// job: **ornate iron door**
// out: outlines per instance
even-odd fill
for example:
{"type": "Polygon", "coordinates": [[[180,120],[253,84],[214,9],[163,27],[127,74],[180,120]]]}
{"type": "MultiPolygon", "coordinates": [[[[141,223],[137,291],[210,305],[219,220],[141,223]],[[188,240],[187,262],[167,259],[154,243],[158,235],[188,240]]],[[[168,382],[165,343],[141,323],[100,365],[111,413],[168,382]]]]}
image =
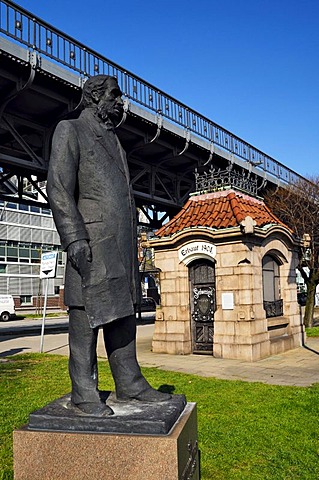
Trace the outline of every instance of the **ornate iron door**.
{"type": "Polygon", "coordinates": [[[204,260],[194,262],[189,268],[190,284],[191,317],[192,329],[193,353],[212,354],[213,350],[214,321],[215,303],[215,270],[214,263],[204,260]]]}

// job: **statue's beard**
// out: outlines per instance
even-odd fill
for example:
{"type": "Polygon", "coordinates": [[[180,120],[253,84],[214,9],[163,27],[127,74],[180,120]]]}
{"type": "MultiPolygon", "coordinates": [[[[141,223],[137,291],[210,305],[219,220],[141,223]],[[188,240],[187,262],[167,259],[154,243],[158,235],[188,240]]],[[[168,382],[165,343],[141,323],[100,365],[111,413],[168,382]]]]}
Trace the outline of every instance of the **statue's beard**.
{"type": "Polygon", "coordinates": [[[100,118],[104,121],[105,121],[110,117],[109,113],[107,109],[107,105],[102,103],[103,104],[99,104],[97,108],[97,113],[100,118]]]}
{"type": "Polygon", "coordinates": [[[120,119],[122,115],[122,111],[114,109],[114,111],[110,111],[109,107],[108,105],[104,103],[100,103],[97,107],[97,112],[98,116],[102,119],[103,122],[105,122],[109,119],[114,125],[120,119]]]}

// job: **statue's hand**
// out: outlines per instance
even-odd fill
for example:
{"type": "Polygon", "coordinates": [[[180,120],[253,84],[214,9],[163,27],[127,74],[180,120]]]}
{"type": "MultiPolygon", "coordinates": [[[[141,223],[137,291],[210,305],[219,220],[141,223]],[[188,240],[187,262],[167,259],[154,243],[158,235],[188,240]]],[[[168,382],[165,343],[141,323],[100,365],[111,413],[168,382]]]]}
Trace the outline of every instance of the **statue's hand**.
{"type": "Polygon", "coordinates": [[[73,266],[79,271],[82,276],[85,271],[85,267],[87,267],[87,263],[92,261],[92,254],[90,246],[87,240],[79,240],[70,244],[67,250],[68,257],[73,266]]]}

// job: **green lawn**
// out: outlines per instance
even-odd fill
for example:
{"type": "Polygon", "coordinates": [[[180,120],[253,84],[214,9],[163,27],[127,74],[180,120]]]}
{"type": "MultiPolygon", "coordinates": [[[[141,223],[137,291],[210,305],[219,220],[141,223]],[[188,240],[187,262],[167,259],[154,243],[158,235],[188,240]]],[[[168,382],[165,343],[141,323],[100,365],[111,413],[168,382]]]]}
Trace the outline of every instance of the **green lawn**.
{"type": "MultiPolygon", "coordinates": [[[[32,313],[26,312],[28,313],[20,314],[22,313],[17,313],[16,318],[17,320],[28,319],[42,319],[43,317],[43,313],[32,313]]],[[[47,313],[46,311],[46,318],[53,318],[67,316],[67,312],[65,311],[61,311],[59,312],[53,312],[47,313]]]]}
{"type": "MultiPolygon", "coordinates": [[[[146,368],[142,370],[154,387],[158,388],[162,385],[174,386],[174,393],[184,393],[188,401],[197,402],[199,443],[201,454],[202,480],[258,479],[263,480],[290,479],[319,480],[319,384],[307,388],[274,386],[236,381],[219,380],[146,368]]],[[[0,461],[0,480],[13,479],[12,462],[12,431],[28,422],[28,414],[70,390],[66,357],[36,354],[12,356],[0,364],[1,381],[0,420],[1,438],[0,461]]],[[[101,389],[113,388],[109,370],[107,362],[100,361],[100,375],[104,380],[101,385],[101,389]]]]}
{"type": "Polygon", "coordinates": [[[319,326],[317,326],[310,328],[306,328],[306,333],[308,337],[318,337],[319,335],[319,326]]]}

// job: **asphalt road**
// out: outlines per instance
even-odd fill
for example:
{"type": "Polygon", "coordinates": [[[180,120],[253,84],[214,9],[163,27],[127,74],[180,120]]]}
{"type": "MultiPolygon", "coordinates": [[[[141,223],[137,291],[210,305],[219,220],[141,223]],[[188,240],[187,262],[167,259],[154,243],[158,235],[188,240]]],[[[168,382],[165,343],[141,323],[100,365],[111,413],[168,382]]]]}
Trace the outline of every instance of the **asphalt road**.
{"type": "MultiPolygon", "coordinates": [[[[166,370],[189,373],[206,377],[253,382],[260,382],[277,385],[307,387],[319,382],[319,337],[305,339],[305,344],[293,350],[254,362],[247,362],[240,360],[222,359],[204,355],[177,355],[161,354],[152,352],[152,340],[154,329],[154,323],[137,326],[137,354],[140,365],[159,368],[166,370]]],[[[40,351],[41,328],[42,320],[25,319],[0,323],[0,362],[10,361],[9,357],[15,354],[36,352],[40,351]]],[[[47,318],[45,325],[44,345],[43,352],[68,356],[68,317],[47,318]]],[[[101,331],[98,340],[97,353],[100,358],[106,358],[102,335],[101,331]]]]}
{"type": "MultiPolygon", "coordinates": [[[[27,317],[23,318],[23,314],[18,313],[16,319],[12,319],[6,322],[0,322],[0,336],[23,335],[36,335],[41,333],[43,318],[31,318],[27,317]]],[[[68,315],[63,315],[56,317],[45,317],[45,333],[62,333],[68,331],[68,315]]],[[[155,320],[155,313],[143,312],[140,319],[137,318],[137,325],[144,325],[153,324],[155,320]]]]}
{"type": "MultiPolygon", "coordinates": [[[[21,353],[40,352],[42,324],[42,318],[22,318],[19,314],[17,319],[13,319],[7,322],[0,322],[0,358],[2,358],[21,353]]],[[[43,353],[56,353],[64,355],[68,355],[68,315],[57,317],[49,317],[45,319],[44,327],[43,348],[43,353]]],[[[151,350],[151,344],[154,327],[155,313],[142,313],[142,319],[137,319],[138,341],[149,350],[151,350]]],[[[105,358],[105,352],[102,334],[99,334],[98,349],[98,355],[105,358]]]]}

